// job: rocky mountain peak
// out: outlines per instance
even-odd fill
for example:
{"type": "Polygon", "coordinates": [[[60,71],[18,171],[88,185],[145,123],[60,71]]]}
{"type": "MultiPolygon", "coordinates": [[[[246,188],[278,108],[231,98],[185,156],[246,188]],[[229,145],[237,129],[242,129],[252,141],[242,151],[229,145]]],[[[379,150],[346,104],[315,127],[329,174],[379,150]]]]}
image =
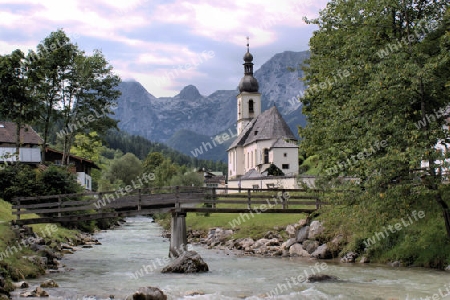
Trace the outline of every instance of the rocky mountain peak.
{"type": "Polygon", "coordinates": [[[188,85],[181,90],[180,94],[177,95],[179,98],[189,100],[196,100],[203,97],[199,92],[197,88],[193,85],[188,85]]]}

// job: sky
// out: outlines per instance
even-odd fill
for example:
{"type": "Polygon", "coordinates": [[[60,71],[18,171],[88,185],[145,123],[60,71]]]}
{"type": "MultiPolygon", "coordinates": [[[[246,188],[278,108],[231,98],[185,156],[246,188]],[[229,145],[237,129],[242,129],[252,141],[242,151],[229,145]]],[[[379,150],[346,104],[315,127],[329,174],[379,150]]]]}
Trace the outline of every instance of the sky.
{"type": "Polygon", "coordinates": [[[63,29],[73,42],[89,55],[96,49],[101,51],[123,81],[134,80],[140,82],[155,97],[170,97],[176,95],[184,87],[193,83],[205,97],[217,90],[228,90],[236,88],[243,74],[242,58],[246,51],[247,35],[250,40],[250,51],[254,57],[254,71],[276,54],[286,51],[301,51],[308,50],[308,42],[317,26],[304,23],[303,17],[312,18],[318,17],[319,11],[326,6],[327,0],[182,0],[17,0],[0,0],[0,55],[10,54],[14,49],[20,49],[27,54],[29,49],[36,50],[37,45],[54,30],[63,29]]]}

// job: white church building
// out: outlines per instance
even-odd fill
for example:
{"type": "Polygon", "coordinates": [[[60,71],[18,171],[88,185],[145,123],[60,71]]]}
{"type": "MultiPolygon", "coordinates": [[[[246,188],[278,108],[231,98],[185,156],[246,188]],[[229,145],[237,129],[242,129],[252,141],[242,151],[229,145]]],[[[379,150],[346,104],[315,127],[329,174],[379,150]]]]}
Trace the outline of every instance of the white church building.
{"type": "Polygon", "coordinates": [[[261,95],[258,91],[259,85],[253,74],[253,57],[247,45],[247,52],[244,56],[244,75],[239,84],[239,94],[237,98],[237,138],[228,149],[228,187],[257,188],[277,187],[282,188],[297,188],[298,162],[298,142],[295,136],[275,106],[261,113],[261,95]],[[267,170],[273,164],[285,174],[281,176],[272,176],[267,174],[267,170]]]}

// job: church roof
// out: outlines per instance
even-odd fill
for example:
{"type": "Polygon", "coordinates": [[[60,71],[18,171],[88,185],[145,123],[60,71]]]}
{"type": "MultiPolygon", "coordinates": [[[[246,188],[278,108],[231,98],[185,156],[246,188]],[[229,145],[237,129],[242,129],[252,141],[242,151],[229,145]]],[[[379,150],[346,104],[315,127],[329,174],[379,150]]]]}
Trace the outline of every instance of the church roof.
{"type": "MultiPolygon", "coordinates": [[[[284,143],[283,139],[297,140],[275,105],[268,110],[265,111],[255,119],[251,120],[249,124],[245,127],[241,133],[231,145],[229,149],[239,146],[244,146],[259,140],[282,139],[284,143]]],[[[278,142],[280,146],[282,142],[277,140],[273,146],[278,142]]],[[[287,144],[292,145],[285,142],[287,144]]]]}
{"type": "Polygon", "coordinates": [[[298,145],[291,142],[287,142],[286,140],[282,138],[279,138],[272,144],[271,148],[298,148],[298,145]]]}

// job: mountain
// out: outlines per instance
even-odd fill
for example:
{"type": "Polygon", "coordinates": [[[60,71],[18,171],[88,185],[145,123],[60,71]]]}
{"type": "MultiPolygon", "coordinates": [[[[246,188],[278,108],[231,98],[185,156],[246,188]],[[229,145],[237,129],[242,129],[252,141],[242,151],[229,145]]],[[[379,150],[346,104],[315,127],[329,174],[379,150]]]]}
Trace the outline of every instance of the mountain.
{"type": "MultiPolygon", "coordinates": [[[[192,85],[186,86],[177,96],[156,98],[152,95],[138,82],[123,82],[118,86],[122,94],[118,101],[118,107],[115,112],[115,118],[120,120],[119,125],[120,129],[129,133],[142,136],[156,142],[162,142],[186,154],[193,156],[197,155],[199,159],[210,159],[226,161],[226,149],[231,141],[224,141],[220,144],[216,136],[229,132],[230,137],[235,127],[237,111],[236,102],[237,88],[232,90],[219,90],[208,96],[201,95],[196,87],[192,85]]],[[[299,52],[288,51],[277,54],[264,64],[254,73],[254,77],[258,80],[262,97],[262,109],[265,110],[275,104],[296,136],[297,134],[297,126],[305,126],[307,120],[301,113],[301,103],[294,99],[305,89],[303,82],[299,80],[303,75],[300,67],[309,56],[309,51],[299,52]]]]}

